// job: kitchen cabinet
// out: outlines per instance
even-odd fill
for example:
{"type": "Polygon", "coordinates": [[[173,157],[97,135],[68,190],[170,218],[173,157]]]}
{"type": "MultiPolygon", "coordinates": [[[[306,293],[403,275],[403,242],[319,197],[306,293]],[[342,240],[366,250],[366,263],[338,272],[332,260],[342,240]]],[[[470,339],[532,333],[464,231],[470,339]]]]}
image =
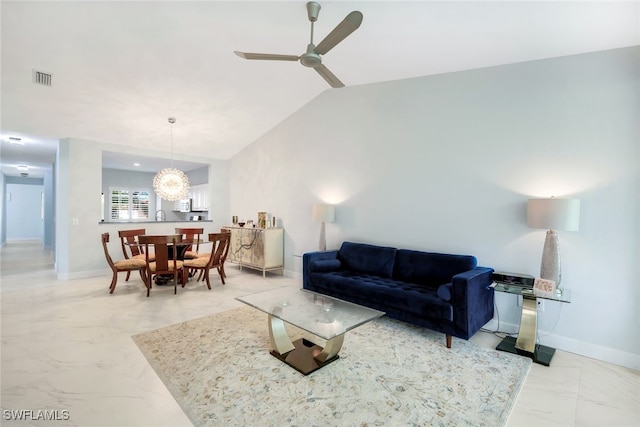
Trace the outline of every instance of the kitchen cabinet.
{"type": "Polygon", "coordinates": [[[279,270],[283,274],[284,233],[282,228],[255,228],[231,226],[223,227],[231,233],[229,252],[227,256],[227,261],[239,264],[240,268],[246,267],[262,271],[264,278],[267,271],[279,270]]]}
{"type": "Polygon", "coordinates": [[[189,196],[192,200],[192,211],[209,211],[209,188],[208,184],[202,184],[200,185],[191,186],[189,196]]]}

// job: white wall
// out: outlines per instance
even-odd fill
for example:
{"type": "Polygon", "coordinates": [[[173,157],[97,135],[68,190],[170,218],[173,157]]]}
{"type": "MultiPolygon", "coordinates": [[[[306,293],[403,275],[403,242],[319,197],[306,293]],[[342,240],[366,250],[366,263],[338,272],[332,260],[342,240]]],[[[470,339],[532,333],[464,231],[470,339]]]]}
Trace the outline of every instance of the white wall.
{"type": "MultiPolygon", "coordinates": [[[[548,303],[539,323],[542,343],[640,369],[638,244],[640,219],[638,203],[639,186],[638,107],[640,53],[637,47],[406,80],[329,90],[310,102],[229,162],[231,214],[254,220],[261,209],[281,218],[285,231],[285,261],[288,272],[300,273],[299,254],[316,249],[319,226],[311,222],[311,205],[319,200],[337,204],[336,222],[327,225],[328,247],[337,248],[345,239],[408,248],[476,255],[480,264],[500,270],[538,275],[545,231],[526,227],[525,204],[530,197],[574,197],[582,199],[582,224],[579,232],[560,232],[564,286],[572,289],[572,304],[548,303]]],[[[520,314],[514,296],[496,295],[501,330],[516,332],[520,314]]]]}

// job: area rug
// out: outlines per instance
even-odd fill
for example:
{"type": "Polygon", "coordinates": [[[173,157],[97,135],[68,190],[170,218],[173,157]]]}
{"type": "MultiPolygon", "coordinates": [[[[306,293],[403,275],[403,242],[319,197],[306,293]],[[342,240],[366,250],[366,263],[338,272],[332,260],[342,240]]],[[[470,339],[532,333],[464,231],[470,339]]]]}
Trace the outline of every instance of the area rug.
{"type": "MultiPolygon", "coordinates": [[[[400,426],[504,426],[531,365],[530,359],[481,347],[470,342],[454,338],[452,349],[446,349],[444,335],[384,317],[375,320],[347,333],[338,360],[305,377],[269,354],[269,341],[266,315],[250,307],[244,307],[206,317],[181,323],[133,336],[134,341],[195,426],[400,426]]],[[[291,338],[308,337],[305,332],[289,328],[291,338]]]]}

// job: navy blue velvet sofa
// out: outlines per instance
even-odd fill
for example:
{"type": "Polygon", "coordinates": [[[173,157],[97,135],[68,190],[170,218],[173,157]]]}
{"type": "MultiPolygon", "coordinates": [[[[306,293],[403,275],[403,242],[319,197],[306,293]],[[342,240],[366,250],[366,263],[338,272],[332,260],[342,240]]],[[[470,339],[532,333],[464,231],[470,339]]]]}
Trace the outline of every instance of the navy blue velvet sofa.
{"type": "Polygon", "coordinates": [[[383,311],[390,317],[444,333],[447,347],[451,349],[451,336],[468,339],[492,318],[494,313],[494,292],[491,286],[493,268],[478,267],[475,256],[433,253],[379,246],[360,243],[344,242],[339,250],[304,253],[303,258],[303,288],[383,311]]]}

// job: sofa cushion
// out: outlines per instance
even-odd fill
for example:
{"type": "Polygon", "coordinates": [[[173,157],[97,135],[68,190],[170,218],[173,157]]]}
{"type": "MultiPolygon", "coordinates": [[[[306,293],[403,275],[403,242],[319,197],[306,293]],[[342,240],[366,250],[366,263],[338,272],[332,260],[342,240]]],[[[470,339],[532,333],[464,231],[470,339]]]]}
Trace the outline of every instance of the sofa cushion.
{"type": "Polygon", "coordinates": [[[337,270],[341,268],[342,264],[339,259],[331,259],[329,260],[317,260],[311,261],[310,266],[310,270],[313,272],[323,272],[337,270]]]}
{"type": "Polygon", "coordinates": [[[453,309],[450,303],[445,302],[438,297],[435,292],[423,287],[373,275],[356,273],[345,270],[331,272],[310,274],[313,284],[312,290],[317,292],[334,296],[338,298],[373,307],[385,307],[409,313],[416,317],[435,319],[446,321],[453,321],[453,309]]]}
{"type": "Polygon", "coordinates": [[[446,302],[447,302],[451,301],[452,293],[452,286],[451,282],[446,284],[440,285],[437,290],[437,294],[439,298],[446,302]]]}
{"type": "Polygon", "coordinates": [[[450,282],[454,275],[470,270],[476,267],[477,261],[474,256],[466,255],[457,255],[425,252],[403,249],[397,250],[394,268],[393,279],[421,285],[429,288],[435,290],[441,285],[450,282]]]}
{"type": "Polygon", "coordinates": [[[354,272],[365,274],[369,274],[389,279],[392,275],[394,267],[394,261],[397,249],[389,247],[384,247],[358,243],[348,242],[343,242],[338,254],[338,258],[346,268],[354,272]]]}

